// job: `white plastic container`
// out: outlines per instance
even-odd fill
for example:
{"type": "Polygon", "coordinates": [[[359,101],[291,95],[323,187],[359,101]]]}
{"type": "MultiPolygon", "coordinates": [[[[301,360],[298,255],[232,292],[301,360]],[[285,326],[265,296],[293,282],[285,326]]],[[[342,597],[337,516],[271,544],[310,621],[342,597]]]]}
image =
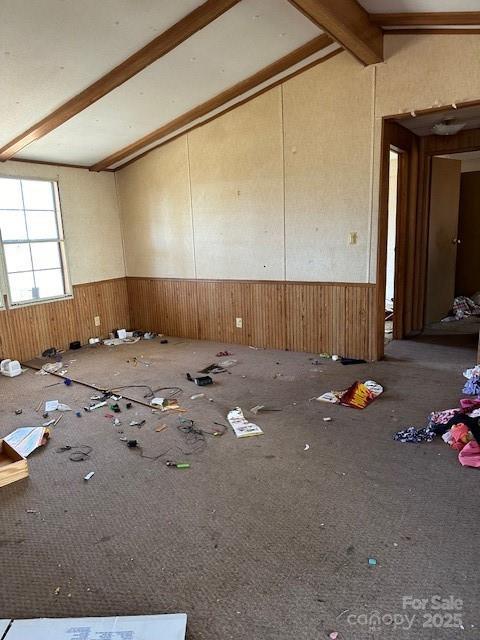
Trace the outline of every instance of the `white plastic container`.
{"type": "Polygon", "coordinates": [[[20,363],[16,360],[7,359],[0,362],[0,373],[5,376],[10,377],[14,377],[20,375],[22,371],[20,363]]]}

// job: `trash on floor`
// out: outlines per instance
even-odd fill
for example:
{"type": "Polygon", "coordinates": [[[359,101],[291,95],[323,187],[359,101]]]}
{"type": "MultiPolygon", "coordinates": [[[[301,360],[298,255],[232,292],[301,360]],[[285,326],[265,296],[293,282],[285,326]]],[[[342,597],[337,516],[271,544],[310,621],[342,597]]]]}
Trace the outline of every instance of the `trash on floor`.
{"type": "Polygon", "coordinates": [[[200,394],[195,394],[190,397],[191,400],[193,400],[205,397],[205,394],[203,393],[198,393],[200,394]]]}
{"type": "Polygon", "coordinates": [[[368,362],[366,360],[353,358],[341,357],[340,359],[341,365],[345,365],[366,364],[368,362]]]}
{"type": "Polygon", "coordinates": [[[233,355],[234,354],[226,350],[225,351],[221,351],[216,354],[216,357],[225,357],[233,355]]]}
{"type": "Polygon", "coordinates": [[[184,640],[186,635],[187,617],[186,613],[177,613],[173,614],[162,614],[106,617],[62,618],[19,619],[13,621],[4,640],[24,640],[28,638],[35,638],[39,640],[71,640],[75,638],[89,640],[104,638],[114,640],[142,640],[154,638],[160,638],[164,640],[184,640]]]}
{"type": "Polygon", "coordinates": [[[198,386],[204,386],[208,385],[213,384],[213,379],[209,376],[207,375],[194,378],[193,379],[189,372],[186,375],[187,380],[194,382],[198,386]]]}
{"type": "Polygon", "coordinates": [[[49,413],[53,411],[67,412],[72,410],[69,406],[63,403],[61,403],[57,400],[50,400],[45,402],[45,413],[49,413]]]}
{"type": "Polygon", "coordinates": [[[377,564],[377,560],[374,558],[369,557],[368,560],[368,565],[371,566],[376,566],[377,564]]]}
{"type": "Polygon", "coordinates": [[[98,402],[94,404],[90,404],[88,407],[84,407],[84,409],[86,412],[90,412],[107,405],[107,402],[105,401],[101,401],[103,402],[98,402]]]}
{"type": "Polygon", "coordinates": [[[136,426],[140,428],[142,426],[146,423],[146,420],[144,419],[140,420],[133,420],[129,422],[129,426],[136,426]]]}
{"type": "Polygon", "coordinates": [[[188,469],[190,468],[190,464],[185,462],[176,462],[169,460],[168,459],[165,463],[167,467],[181,469],[188,469]]]}
{"type": "Polygon", "coordinates": [[[49,374],[56,373],[65,368],[65,365],[61,362],[56,362],[52,363],[46,363],[42,366],[40,370],[36,372],[37,374],[44,375],[49,374]]]}
{"type": "Polygon", "coordinates": [[[15,377],[21,374],[23,371],[20,364],[18,360],[5,359],[0,362],[0,371],[1,375],[8,377],[15,377]]]}
{"type": "Polygon", "coordinates": [[[382,394],[384,390],[381,385],[372,380],[367,380],[363,382],[357,381],[351,385],[348,389],[340,391],[333,391],[327,392],[318,397],[317,400],[334,404],[340,404],[358,409],[364,409],[375,400],[378,396],[382,394]]]}
{"type": "Polygon", "coordinates": [[[251,436],[262,435],[263,433],[262,429],[257,425],[246,420],[241,408],[238,407],[233,409],[227,414],[227,418],[237,438],[247,437],[251,436]]]}
{"type": "Polygon", "coordinates": [[[153,398],[150,403],[150,406],[154,407],[158,407],[162,412],[169,411],[186,412],[187,410],[183,408],[178,404],[178,400],[174,398],[153,398]]]}
{"type": "Polygon", "coordinates": [[[271,412],[282,411],[282,409],[280,408],[271,407],[264,405],[256,405],[250,409],[250,412],[256,415],[260,412],[271,412]]]}
{"type": "Polygon", "coordinates": [[[103,344],[107,346],[118,346],[124,344],[134,344],[140,341],[141,337],[131,337],[125,336],[127,337],[119,338],[121,337],[110,338],[103,341],[103,344]]]}
{"type": "Polygon", "coordinates": [[[91,471],[84,476],[84,480],[87,481],[91,479],[94,476],[95,472],[93,471],[91,471]]]}
{"type": "Polygon", "coordinates": [[[26,458],[35,450],[41,446],[45,445],[50,437],[50,433],[48,429],[44,427],[22,427],[15,430],[5,437],[4,440],[8,444],[23,457],[26,458]]]}

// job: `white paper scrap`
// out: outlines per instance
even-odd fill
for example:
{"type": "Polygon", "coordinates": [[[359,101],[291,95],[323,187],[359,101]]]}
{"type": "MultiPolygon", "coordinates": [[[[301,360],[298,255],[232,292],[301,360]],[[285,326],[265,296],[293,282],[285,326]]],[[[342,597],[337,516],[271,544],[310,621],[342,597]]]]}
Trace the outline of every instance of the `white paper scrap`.
{"type": "Polygon", "coordinates": [[[233,409],[228,413],[227,418],[234,431],[237,438],[260,435],[264,434],[263,433],[262,429],[257,425],[246,420],[244,416],[241,408],[238,407],[233,409]]]}

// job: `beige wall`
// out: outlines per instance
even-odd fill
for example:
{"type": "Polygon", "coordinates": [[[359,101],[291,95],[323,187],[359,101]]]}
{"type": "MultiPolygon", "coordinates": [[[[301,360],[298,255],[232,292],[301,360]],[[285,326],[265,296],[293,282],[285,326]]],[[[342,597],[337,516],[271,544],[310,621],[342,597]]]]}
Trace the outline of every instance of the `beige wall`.
{"type": "Polygon", "coordinates": [[[128,275],[178,277],[303,280],[329,282],[375,282],[379,163],[382,116],[480,98],[480,35],[409,35],[385,37],[386,62],[366,69],[344,52],[236,109],[158,149],[117,174],[124,223],[128,275]],[[357,244],[349,244],[349,233],[357,233],[357,244]]]}
{"type": "MultiPolygon", "coordinates": [[[[125,276],[120,219],[115,186],[115,178],[113,173],[92,173],[87,170],[11,161],[0,165],[0,175],[58,180],[65,240],[65,246],[71,283],[78,284],[116,278],[125,276]]],[[[7,291],[4,285],[1,290],[7,291]]]]}

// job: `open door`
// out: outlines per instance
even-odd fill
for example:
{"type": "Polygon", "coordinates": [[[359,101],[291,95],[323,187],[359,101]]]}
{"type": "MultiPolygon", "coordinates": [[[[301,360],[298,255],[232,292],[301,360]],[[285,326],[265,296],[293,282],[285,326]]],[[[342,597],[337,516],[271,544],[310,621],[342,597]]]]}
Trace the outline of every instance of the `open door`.
{"type": "Polygon", "coordinates": [[[457,256],[459,206],[461,171],[461,161],[437,157],[433,157],[431,166],[430,199],[427,276],[425,315],[425,325],[438,322],[447,315],[452,306],[455,295],[455,280],[457,256]]]}

